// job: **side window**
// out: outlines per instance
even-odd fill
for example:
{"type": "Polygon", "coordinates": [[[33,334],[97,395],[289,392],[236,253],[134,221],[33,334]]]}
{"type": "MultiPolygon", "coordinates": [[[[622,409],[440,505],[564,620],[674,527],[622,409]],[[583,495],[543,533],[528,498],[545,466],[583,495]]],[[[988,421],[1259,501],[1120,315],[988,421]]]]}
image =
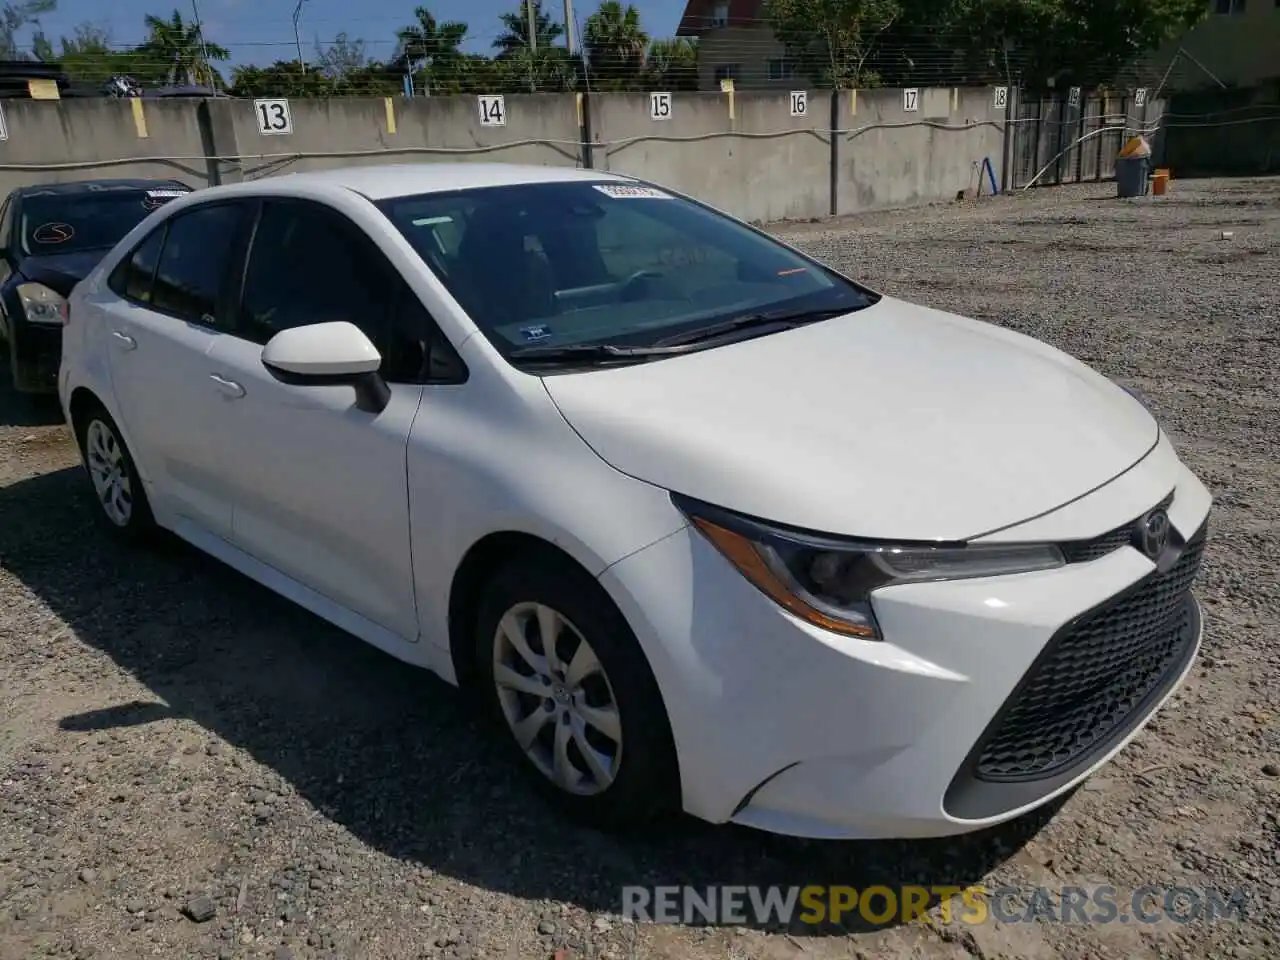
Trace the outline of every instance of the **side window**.
{"type": "Polygon", "coordinates": [[[262,345],[281,330],[323,322],[347,321],[359,326],[382,351],[395,297],[394,272],[370,240],[338,212],[309,201],[283,200],[265,202],[254,236],[246,270],[236,335],[262,345]]]}
{"type": "Polygon", "coordinates": [[[216,324],[220,297],[227,288],[226,280],[245,210],[241,204],[219,204],[199,207],[182,213],[168,220],[168,231],[152,286],[151,305],[156,309],[184,319],[209,325],[216,324]]]}
{"type": "Polygon", "coordinates": [[[150,303],[153,281],[168,225],[163,224],[142,241],[134,251],[117,265],[108,279],[108,287],[118,295],[126,299],[142,303],[150,303]]]}
{"type": "Polygon", "coordinates": [[[416,294],[400,280],[398,297],[386,344],[375,343],[384,358],[381,374],[388,382],[443,384],[463,382],[467,376],[465,366],[448,340],[436,325],[416,294]]]}

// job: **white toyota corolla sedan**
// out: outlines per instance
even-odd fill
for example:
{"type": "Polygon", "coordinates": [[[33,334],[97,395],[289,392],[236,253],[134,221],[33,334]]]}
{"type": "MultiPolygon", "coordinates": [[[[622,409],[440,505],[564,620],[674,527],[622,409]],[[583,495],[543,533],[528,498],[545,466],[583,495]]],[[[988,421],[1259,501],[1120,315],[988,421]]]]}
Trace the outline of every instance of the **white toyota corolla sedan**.
{"type": "Polygon", "coordinates": [[[489,710],[519,763],[572,814],[602,826],[636,825],[665,810],[807,837],[917,837],[962,833],[1015,817],[1071,789],[1125,745],[1187,676],[1201,640],[1201,617],[1190,587],[1200,565],[1211,499],[1138,398],[1065,354],[1017,333],[877,294],[748,225],[652,184],[590,170],[475,164],[426,164],[306,173],[198,191],[150,214],[74,292],[68,305],[59,393],[105,525],[132,539],[162,527],[361,639],[459,685],[489,710]]]}

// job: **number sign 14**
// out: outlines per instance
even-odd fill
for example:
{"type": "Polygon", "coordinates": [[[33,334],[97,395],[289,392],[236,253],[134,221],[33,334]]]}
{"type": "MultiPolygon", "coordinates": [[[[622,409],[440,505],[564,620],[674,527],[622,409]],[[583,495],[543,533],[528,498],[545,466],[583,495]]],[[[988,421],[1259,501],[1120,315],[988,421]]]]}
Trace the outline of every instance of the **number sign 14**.
{"type": "Polygon", "coordinates": [[[265,135],[287,135],[293,132],[292,118],[289,101],[283,98],[277,99],[256,99],[253,104],[260,134],[265,135]]]}
{"type": "Polygon", "coordinates": [[[903,110],[906,112],[915,112],[919,110],[919,92],[918,88],[905,88],[903,91],[903,110]]]}
{"type": "Polygon", "coordinates": [[[506,119],[504,97],[500,95],[483,95],[478,97],[479,120],[482,126],[504,126],[506,119]]]}

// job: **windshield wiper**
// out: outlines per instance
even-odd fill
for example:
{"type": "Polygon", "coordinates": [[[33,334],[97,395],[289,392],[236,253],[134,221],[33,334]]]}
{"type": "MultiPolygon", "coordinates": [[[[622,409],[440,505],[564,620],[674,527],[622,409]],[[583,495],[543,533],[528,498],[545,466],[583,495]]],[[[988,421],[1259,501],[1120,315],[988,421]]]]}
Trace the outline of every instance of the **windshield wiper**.
{"type": "Polygon", "coordinates": [[[719,338],[726,335],[750,329],[774,326],[783,330],[852,312],[854,308],[765,312],[749,314],[656,341],[655,347],[659,349],[689,345],[719,338]]]}
{"type": "Polygon", "coordinates": [[[666,348],[659,346],[629,346],[605,343],[601,344],[542,345],[518,348],[509,352],[508,357],[515,360],[544,360],[552,362],[642,360],[647,358],[672,355],[689,351],[678,348],[666,348]]]}

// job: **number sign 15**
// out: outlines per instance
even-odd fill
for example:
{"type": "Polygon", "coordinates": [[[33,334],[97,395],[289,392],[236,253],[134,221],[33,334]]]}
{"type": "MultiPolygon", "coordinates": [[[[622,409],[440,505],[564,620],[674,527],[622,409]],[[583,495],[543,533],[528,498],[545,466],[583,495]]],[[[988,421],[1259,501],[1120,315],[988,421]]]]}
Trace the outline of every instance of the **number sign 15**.
{"type": "Polygon", "coordinates": [[[915,112],[919,110],[919,92],[918,88],[905,88],[903,91],[903,110],[906,112],[915,112]]]}
{"type": "Polygon", "coordinates": [[[671,93],[667,92],[652,92],[649,96],[650,120],[663,120],[670,119],[672,111],[671,93]]]}
{"type": "Polygon", "coordinates": [[[794,117],[804,117],[807,113],[807,91],[790,91],[790,114],[794,117]]]}
{"type": "Polygon", "coordinates": [[[293,133],[291,111],[288,99],[279,99],[255,99],[254,104],[255,112],[259,130],[262,135],[284,135],[293,133]]]}
{"type": "Polygon", "coordinates": [[[506,119],[504,97],[500,95],[483,95],[478,97],[479,120],[482,126],[504,126],[506,119]]]}

